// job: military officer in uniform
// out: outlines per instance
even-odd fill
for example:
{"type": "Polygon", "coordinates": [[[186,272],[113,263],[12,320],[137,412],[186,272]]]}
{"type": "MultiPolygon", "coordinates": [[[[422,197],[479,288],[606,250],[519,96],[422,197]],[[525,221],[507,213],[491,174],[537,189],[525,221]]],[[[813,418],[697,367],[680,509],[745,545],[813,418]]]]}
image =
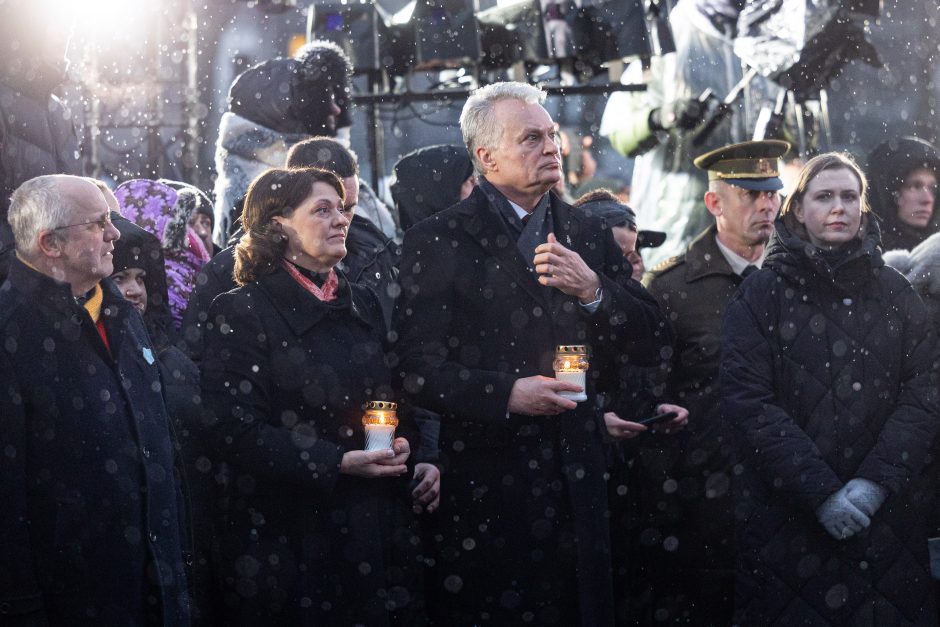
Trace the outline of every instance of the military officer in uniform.
{"type": "Polygon", "coordinates": [[[781,204],[779,192],[783,185],[778,172],[780,158],[788,152],[790,145],[780,140],[742,142],[720,148],[695,158],[694,165],[708,172],[709,185],[703,203],[714,219],[714,223],[692,241],[685,252],[656,266],[647,277],[647,287],[668,317],[675,334],[674,352],[662,371],[665,397],[690,410],[688,428],[674,439],[676,446],[670,450],[671,480],[664,482],[656,512],[669,512],[667,524],[656,524],[661,539],[655,546],[664,553],[651,561],[662,576],[651,575],[653,614],[677,622],[730,626],[733,607],[734,556],[729,443],[722,433],[718,403],[718,380],[721,323],[726,304],[746,275],[760,267],[781,204]]]}

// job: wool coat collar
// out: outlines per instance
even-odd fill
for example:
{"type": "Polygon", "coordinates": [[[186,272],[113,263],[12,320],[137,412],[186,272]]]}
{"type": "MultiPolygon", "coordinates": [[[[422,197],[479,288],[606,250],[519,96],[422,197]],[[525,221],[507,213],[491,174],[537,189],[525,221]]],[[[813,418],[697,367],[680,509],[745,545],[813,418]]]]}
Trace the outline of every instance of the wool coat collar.
{"type": "Polygon", "coordinates": [[[362,308],[345,275],[341,270],[335,269],[339,282],[338,299],[332,302],[322,302],[300,285],[283,268],[279,268],[272,273],[258,278],[257,282],[260,288],[267,293],[272,302],[277,304],[277,309],[293,332],[298,336],[304,335],[324,318],[334,312],[346,311],[357,321],[369,327],[373,326],[362,312],[362,308]]]}
{"type": "Polygon", "coordinates": [[[880,250],[881,235],[878,222],[863,213],[860,239],[845,245],[854,247],[850,252],[831,264],[819,249],[809,242],[803,226],[785,216],[776,220],[774,233],[768,246],[768,251],[764,264],[795,284],[812,285],[823,291],[834,289],[846,295],[854,294],[861,290],[884,264],[880,250]]]}
{"type": "Polygon", "coordinates": [[[49,323],[69,334],[61,327],[70,326],[89,335],[90,340],[106,363],[113,363],[112,355],[118,355],[126,333],[123,325],[128,316],[139,315],[131,304],[125,300],[109,278],[102,279],[103,300],[101,314],[111,348],[110,353],[101,340],[95,327],[95,323],[82,305],[78,304],[72,294],[70,285],[30,268],[18,258],[14,257],[11,261],[8,280],[2,289],[14,289],[37,307],[37,315],[48,318],[49,323]]]}
{"type": "MultiPolygon", "coordinates": [[[[480,187],[475,187],[468,201],[459,206],[458,213],[461,217],[461,228],[480,245],[483,250],[499,262],[498,268],[506,273],[534,299],[550,310],[551,306],[550,298],[552,290],[545,290],[515,245],[519,234],[510,226],[500,210],[496,198],[491,199],[480,187]]],[[[564,246],[572,249],[574,241],[578,241],[582,229],[581,216],[551,192],[549,192],[549,210],[552,214],[556,239],[564,246]]]]}
{"type": "Polygon", "coordinates": [[[717,226],[713,224],[699,235],[689,244],[685,257],[685,276],[686,282],[691,283],[712,275],[730,276],[740,281],[740,276],[735,273],[716,242],[717,226]]]}

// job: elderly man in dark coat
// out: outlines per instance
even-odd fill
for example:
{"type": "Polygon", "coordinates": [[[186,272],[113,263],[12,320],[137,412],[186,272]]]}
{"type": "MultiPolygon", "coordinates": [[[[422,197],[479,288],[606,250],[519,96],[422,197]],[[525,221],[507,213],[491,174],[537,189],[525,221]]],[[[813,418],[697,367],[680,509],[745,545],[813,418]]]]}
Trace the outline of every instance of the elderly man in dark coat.
{"type": "Polygon", "coordinates": [[[669,480],[659,482],[656,508],[649,509],[645,523],[661,540],[651,560],[652,613],[668,616],[670,620],[691,620],[698,624],[729,624],[731,619],[734,564],[729,442],[722,432],[718,404],[718,379],[721,319],[727,303],[746,275],[760,266],[780,203],[778,191],[783,185],[777,174],[777,160],[790,148],[786,142],[770,140],[737,144],[714,150],[694,160],[696,165],[709,173],[709,189],[703,203],[716,222],[697,237],[683,254],[670,259],[652,270],[646,285],[665,311],[675,332],[676,344],[662,377],[666,396],[689,409],[689,429],[666,444],[660,466],[670,472],[669,480]]]}
{"type": "Polygon", "coordinates": [[[174,471],[174,449],[162,394],[159,368],[142,319],[111,283],[113,241],[118,238],[102,193],[88,179],[59,175],[32,178],[14,192],[9,214],[17,248],[8,280],[0,290],[0,447],[0,501],[5,505],[0,530],[0,613],[20,624],[85,625],[186,625],[190,623],[182,546],[182,499],[174,471]]]}
{"type": "Polygon", "coordinates": [[[664,319],[652,298],[630,277],[631,272],[609,230],[549,192],[562,176],[555,125],[541,104],[542,92],[520,83],[497,83],[476,91],[464,105],[460,126],[481,180],[469,198],[413,227],[405,236],[400,279],[402,291],[395,313],[401,387],[409,398],[441,415],[441,453],[445,460],[440,513],[444,521],[441,625],[481,624],[606,625],[614,622],[602,435],[604,426],[596,400],[595,378],[626,358],[638,363],[651,362],[670,338],[664,319]],[[569,344],[590,345],[592,352],[586,387],[588,400],[578,404],[561,394],[580,391],[580,386],[552,378],[554,347],[569,344]]]}

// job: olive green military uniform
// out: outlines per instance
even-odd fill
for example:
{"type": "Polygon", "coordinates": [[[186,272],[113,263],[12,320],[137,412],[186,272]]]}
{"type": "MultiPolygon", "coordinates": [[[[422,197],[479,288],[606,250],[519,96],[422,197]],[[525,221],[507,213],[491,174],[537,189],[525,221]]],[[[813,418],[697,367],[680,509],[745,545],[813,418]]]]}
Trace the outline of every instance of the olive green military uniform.
{"type": "MultiPolygon", "coordinates": [[[[718,384],[722,319],[727,303],[744,279],[734,272],[716,243],[717,226],[713,224],[691,242],[685,252],[664,262],[652,270],[644,281],[673,327],[675,342],[670,360],[659,372],[664,386],[663,397],[690,410],[687,428],[673,438],[672,446],[663,449],[658,465],[667,466],[668,477],[661,485],[648,486],[642,507],[655,531],[661,539],[658,544],[648,543],[653,554],[646,557],[653,570],[650,574],[653,612],[659,622],[705,625],[730,625],[732,619],[734,582],[733,502],[731,492],[731,448],[720,414],[718,384]]],[[[778,160],[790,148],[786,142],[770,140],[737,144],[712,151],[695,159],[695,166],[708,171],[709,180],[719,180],[742,189],[771,193],[783,187],[778,175],[778,160]]]]}

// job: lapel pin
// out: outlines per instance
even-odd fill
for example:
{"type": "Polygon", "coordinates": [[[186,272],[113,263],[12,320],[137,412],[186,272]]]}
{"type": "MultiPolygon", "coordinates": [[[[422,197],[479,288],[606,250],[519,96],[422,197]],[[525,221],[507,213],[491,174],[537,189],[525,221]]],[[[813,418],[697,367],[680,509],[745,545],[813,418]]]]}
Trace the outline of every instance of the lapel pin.
{"type": "Polygon", "coordinates": [[[147,361],[148,365],[153,365],[154,361],[154,357],[151,349],[147,347],[143,347],[142,352],[144,359],[147,361]]]}

